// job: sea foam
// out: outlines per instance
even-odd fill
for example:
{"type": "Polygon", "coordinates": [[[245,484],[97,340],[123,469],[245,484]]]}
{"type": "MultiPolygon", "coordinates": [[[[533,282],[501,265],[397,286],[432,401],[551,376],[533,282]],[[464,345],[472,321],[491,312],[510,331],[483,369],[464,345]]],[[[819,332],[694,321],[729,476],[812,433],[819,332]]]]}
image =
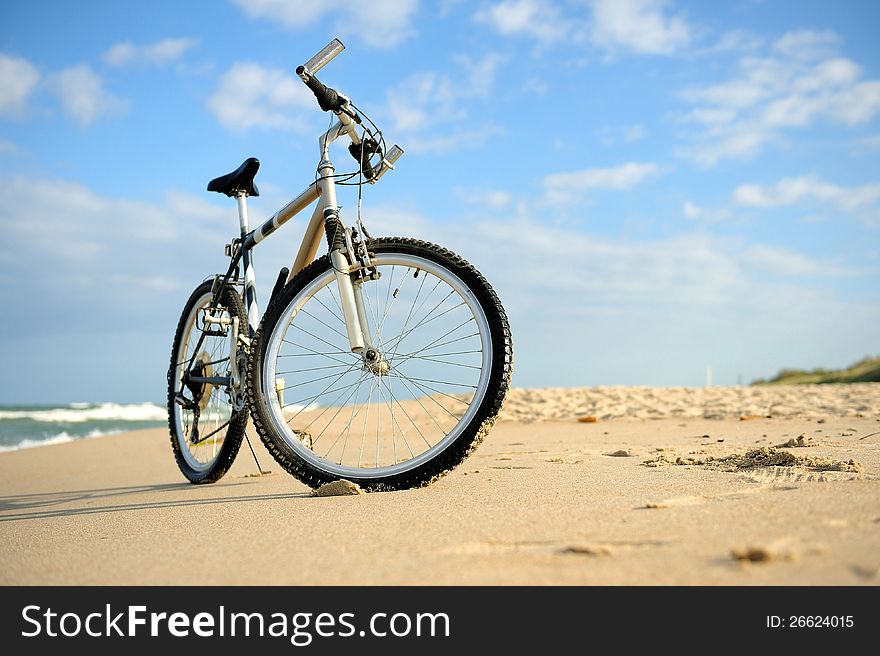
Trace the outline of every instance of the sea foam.
{"type": "Polygon", "coordinates": [[[30,420],[40,422],[75,423],[91,421],[164,421],[167,417],[167,409],[154,403],[127,404],[107,403],[88,405],[77,403],[64,408],[13,410],[0,410],[0,420],[30,420]]]}

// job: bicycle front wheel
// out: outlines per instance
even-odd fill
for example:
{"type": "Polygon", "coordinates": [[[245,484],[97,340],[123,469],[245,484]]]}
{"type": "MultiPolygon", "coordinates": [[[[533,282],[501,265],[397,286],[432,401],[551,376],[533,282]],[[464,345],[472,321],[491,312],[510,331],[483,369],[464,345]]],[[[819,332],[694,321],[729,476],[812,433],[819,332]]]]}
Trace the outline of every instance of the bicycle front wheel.
{"type": "Polygon", "coordinates": [[[333,268],[326,256],[313,262],[284,287],[266,313],[252,347],[248,373],[248,397],[255,426],[273,457],[289,472],[312,487],[344,477],[370,490],[400,489],[424,485],[459,464],[478,445],[495,421],[507,393],[512,370],[512,341],[507,317],[495,292],[482,275],[462,258],[436,245],[410,239],[388,238],[368,242],[380,278],[359,283],[371,342],[362,354],[350,350],[333,268]]]}
{"type": "Polygon", "coordinates": [[[180,318],[174,340],[168,376],[168,397],[169,427],[173,453],[181,471],[191,483],[211,483],[222,477],[233,463],[246,428],[247,416],[243,398],[246,388],[243,381],[244,371],[237,380],[234,369],[245,367],[244,357],[233,367],[230,357],[233,335],[232,322],[237,319],[241,329],[247,330],[247,321],[241,298],[232,288],[226,289],[219,305],[212,305],[213,294],[211,281],[207,281],[196,288],[190,297],[180,318]],[[219,381],[212,384],[204,379],[219,381]]]}

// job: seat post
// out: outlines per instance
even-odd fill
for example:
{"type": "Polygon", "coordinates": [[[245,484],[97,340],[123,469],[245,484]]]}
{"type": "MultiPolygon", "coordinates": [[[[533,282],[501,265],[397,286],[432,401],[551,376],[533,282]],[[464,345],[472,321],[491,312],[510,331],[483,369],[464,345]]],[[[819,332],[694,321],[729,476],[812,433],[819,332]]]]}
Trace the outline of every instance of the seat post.
{"type": "Polygon", "coordinates": [[[249,231],[249,220],[247,206],[247,193],[242,190],[235,191],[235,196],[237,201],[238,207],[241,235],[243,238],[249,231]]]}
{"type": "MultiPolygon", "coordinates": [[[[250,249],[243,249],[242,260],[244,272],[244,299],[248,320],[249,334],[251,338],[255,335],[259,322],[259,312],[256,293],[256,285],[252,254],[250,249]]],[[[249,230],[249,222],[247,206],[247,192],[243,190],[236,190],[235,195],[238,205],[242,245],[249,230]]]]}

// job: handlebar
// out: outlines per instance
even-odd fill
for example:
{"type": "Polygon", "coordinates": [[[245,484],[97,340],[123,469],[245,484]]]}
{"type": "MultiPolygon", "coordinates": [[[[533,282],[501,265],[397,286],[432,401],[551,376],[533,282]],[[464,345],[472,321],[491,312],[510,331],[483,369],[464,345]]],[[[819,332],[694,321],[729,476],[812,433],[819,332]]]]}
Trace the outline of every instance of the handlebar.
{"type": "MultiPolygon", "coordinates": [[[[308,61],[304,66],[299,68],[305,68],[312,76],[316,73],[340,53],[345,47],[343,43],[337,38],[335,38],[323,48],[308,61]]],[[[298,69],[296,74],[300,74],[298,69]]]]}
{"type": "Polygon", "coordinates": [[[346,47],[339,39],[335,38],[310,59],[307,63],[296,68],[296,73],[314,94],[322,110],[338,112],[348,100],[335,90],[326,86],[317,79],[315,73],[321,69],[340,53],[346,47]]]}
{"type": "Polygon", "coordinates": [[[322,111],[330,111],[339,112],[348,100],[336,91],[320,82],[317,77],[312,74],[303,66],[299,66],[296,70],[297,74],[314,94],[322,111]]]}
{"type": "MultiPolygon", "coordinates": [[[[332,88],[325,85],[314,75],[346,48],[339,38],[335,38],[311,58],[307,63],[296,68],[296,73],[313,93],[322,111],[332,111],[339,115],[344,124],[349,125],[351,118],[360,125],[361,119],[350,106],[350,101],[346,96],[332,88]]],[[[394,168],[394,163],[403,155],[403,151],[395,144],[375,167],[369,166],[369,155],[379,151],[379,146],[370,139],[370,147],[353,136],[353,142],[350,151],[353,157],[360,162],[365,176],[369,182],[375,182],[388,170],[394,168]]]]}

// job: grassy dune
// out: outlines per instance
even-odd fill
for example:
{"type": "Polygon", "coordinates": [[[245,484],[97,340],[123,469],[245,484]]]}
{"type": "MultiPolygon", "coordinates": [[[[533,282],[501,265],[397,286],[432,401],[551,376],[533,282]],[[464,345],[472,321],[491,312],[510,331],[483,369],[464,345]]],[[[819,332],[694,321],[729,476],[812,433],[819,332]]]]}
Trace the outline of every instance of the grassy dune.
{"type": "Polygon", "coordinates": [[[843,369],[831,370],[819,368],[810,371],[797,369],[781,369],[775,377],[766,380],[760,379],[753,381],[752,385],[772,385],[781,384],[790,385],[795,384],[880,382],[880,357],[867,357],[843,369]]]}

